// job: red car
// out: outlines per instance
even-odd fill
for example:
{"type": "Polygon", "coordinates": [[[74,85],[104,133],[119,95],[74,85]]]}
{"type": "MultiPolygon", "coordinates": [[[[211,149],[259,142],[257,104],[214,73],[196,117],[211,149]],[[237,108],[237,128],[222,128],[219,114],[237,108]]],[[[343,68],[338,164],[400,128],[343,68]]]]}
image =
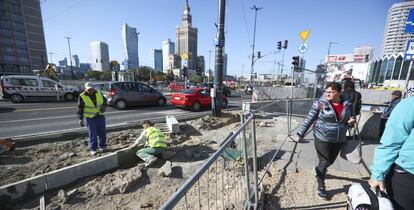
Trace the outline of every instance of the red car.
{"type": "MultiPolygon", "coordinates": [[[[180,93],[176,93],[171,95],[171,104],[176,106],[179,107],[186,108],[190,108],[194,111],[198,111],[203,107],[211,107],[211,103],[210,88],[191,88],[193,89],[188,89],[180,93]]],[[[222,107],[227,109],[228,101],[227,97],[223,96],[222,95],[222,100],[223,102],[222,107]]]]}

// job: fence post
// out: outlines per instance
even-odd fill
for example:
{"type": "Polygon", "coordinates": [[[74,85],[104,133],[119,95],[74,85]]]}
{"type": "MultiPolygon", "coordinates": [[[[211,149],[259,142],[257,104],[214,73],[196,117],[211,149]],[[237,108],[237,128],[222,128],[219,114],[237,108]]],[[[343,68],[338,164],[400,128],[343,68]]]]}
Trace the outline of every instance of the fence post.
{"type": "Polygon", "coordinates": [[[258,190],[258,176],[257,172],[258,168],[257,163],[257,157],[256,138],[256,124],[255,117],[253,114],[252,126],[252,134],[253,158],[253,166],[254,184],[254,198],[255,196],[254,203],[254,209],[256,210],[258,206],[258,197],[259,199],[258,190]]]}
{"type": "MultiPolygon", "coordinates": [[[[246,201],[247,209],[250,209],[251,203],[251,199],[250,201],[251,196],[250,189],[250,180],[249,176],[248,159],[247,147],[246,138],[246,133],[245,129],[243,129],[242,134],[242,144],[243,150],[244,166],[246,190],[246,201]]],[[[245,116],[242,112],[241,117],[241,124],[242,126],[245,122],[245,116]]]]}
{"type": "Polygon", "coordinates": [[[288,136],[290,136],[291,128],[290,117],[289,112],[290,114],[289,109],[290,111],[289,103],[289,99],[286,99],[286,115],[288,126],[288,136]]]}

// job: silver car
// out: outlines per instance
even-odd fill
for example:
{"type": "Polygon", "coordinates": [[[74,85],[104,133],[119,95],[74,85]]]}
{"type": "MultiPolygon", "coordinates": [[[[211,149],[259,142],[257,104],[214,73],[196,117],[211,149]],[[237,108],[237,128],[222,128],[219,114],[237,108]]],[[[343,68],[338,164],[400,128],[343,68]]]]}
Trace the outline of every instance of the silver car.
{"type": "Polygon", "coordinates": [[[106,98],[109,105],[117,109],[123,110],[129,106],[148,105],[153,105],[164,106],[166,103],[166,99],[164,95],[158,91],[145,84],[137,82],[108,82],[104,83],[93,83],[96,90],[101,90],[106,98]]]}

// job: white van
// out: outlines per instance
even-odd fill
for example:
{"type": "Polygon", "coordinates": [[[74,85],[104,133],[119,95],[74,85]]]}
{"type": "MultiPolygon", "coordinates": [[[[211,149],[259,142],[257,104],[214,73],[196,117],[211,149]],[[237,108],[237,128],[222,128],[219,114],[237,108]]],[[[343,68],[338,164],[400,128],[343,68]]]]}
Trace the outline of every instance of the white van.
{"type": "Polygon", "coordinates": [[[14,103],[19,103],[25,100],[48,100],[52,99],[56,100],[58,96],[67,100],[73,100],[79,96],[79,91],[75,88],[64,86],[57,82],[48,78],[37,76],[15,75],[7,75],[0,77],[0,96],[5,99],[10,99],[14,103]]]}

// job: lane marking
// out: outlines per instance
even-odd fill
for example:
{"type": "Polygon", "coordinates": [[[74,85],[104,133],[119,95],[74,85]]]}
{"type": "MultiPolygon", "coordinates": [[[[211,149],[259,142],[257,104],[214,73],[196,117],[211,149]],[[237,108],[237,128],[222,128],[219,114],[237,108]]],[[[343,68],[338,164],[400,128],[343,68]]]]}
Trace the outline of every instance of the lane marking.
{"type": "Polygon", "coordinates": [[[66,109],[70,108],[73,109],[77,109],[77,107],[76,106],[73,106],[69,107],[63,107],[47,108],[32,109],[16,110],[13,112],[23,112],[38,111],[44,111],[53,110],[66,109]]]}

